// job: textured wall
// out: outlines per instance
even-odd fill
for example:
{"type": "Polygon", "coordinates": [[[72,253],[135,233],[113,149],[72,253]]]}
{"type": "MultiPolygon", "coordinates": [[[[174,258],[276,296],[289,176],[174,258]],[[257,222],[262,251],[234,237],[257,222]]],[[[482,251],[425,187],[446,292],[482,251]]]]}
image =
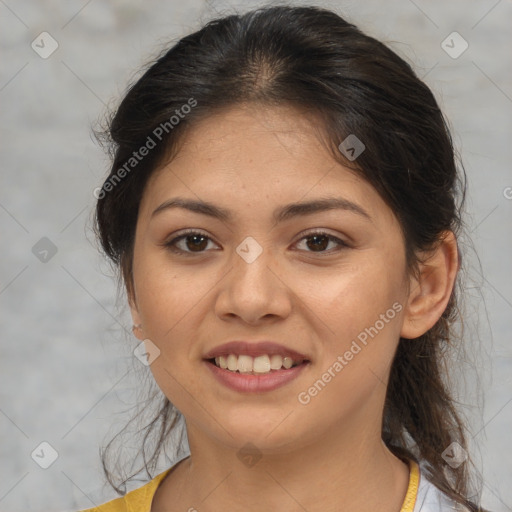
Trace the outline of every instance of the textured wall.
{"type": "MultiPolygon", "coordinates": [[[[105,111],[105,106],[116,100],[140,65],[165,42],[197,28],[213,14],[236,4],[227,2],[103,0],[61,1],[0,0],[0,41],[1,163],[0,214],[2,247],[0,293],[2,333],[0,368],[0,511],[73,511],[114,497],[113,491],[103,485],[97,449],[115,421],[129,418],[119,413],[132,404],[148,373],[132,353],[137,344],[129,331],[131,325],[121,300],[116,304],[116,287],[109,268],[97,252],[90,228],[93,194],[107,168],[107,159],[90,138],[90,127],[105,111]],[[39,466],[51,463],[54,449],[57,458],[47,470],[39,466]]],[[[433,89],[451,123],[457,148],[461,152],[469,178],[468,221],[483,273],[480,277],[473,255],[475,284],[481,288],[482,302],[477,288],[467,290],[472,299],[469,338],[481,337],[483,345],[476,362],[484,378],[478,383],[468,366],[467,379],[471,387],[485,392],[484,411],[473,419],[473,442],[478,448],[485,481],[484,503],[495,512],[512,510],[512,407],[510,321],[512,315],[511,242],[512,193],[511,154],[512,85],[510,60],[512,4],[509,0],[451,1],[350,1],[315,3],[331,7],[408,58],[433,89]]],[[[245,7],[262,3],[247,1],[245,7]]]]}

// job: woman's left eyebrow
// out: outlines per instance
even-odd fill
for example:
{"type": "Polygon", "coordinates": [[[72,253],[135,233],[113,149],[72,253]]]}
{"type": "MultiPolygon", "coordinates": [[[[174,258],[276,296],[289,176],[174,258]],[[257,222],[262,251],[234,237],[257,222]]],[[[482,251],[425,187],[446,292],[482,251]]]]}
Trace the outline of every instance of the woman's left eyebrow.
{"type": "Polygon", "coordinates": [[[284,206],[276,210],[273,216],[276,223],[282,222],[294,217],[312,214],[335,209],[352,212],[364,217],[371,222],[374,222],[371,216],[362,206],[347,199],[339,197],[331,197],[327,198],[320,198],[308,201],[293,203],[284,206]]]}
{"type": "MultiPolygon", "coordinates": [[[[275,210],[273,214],[274,221],[277,223],[283,222],[297,216],[304,216],[335,209],[349,211],[357,214],[372,222],[374,221],[367,211],[361,206],[347,199],[339,197],[331,197],[327,198],[320,198],[308,201],[287,204],[275,210]]],[[[193,212],[212,217],[225,222],[232,222],[234,217],[233,213],[229,210],[209,202],[199,200],[180,197],[175,197],[164,202],[153,211],[151,218],[163,211],[174,208],[182,208],[193,212]]]]}

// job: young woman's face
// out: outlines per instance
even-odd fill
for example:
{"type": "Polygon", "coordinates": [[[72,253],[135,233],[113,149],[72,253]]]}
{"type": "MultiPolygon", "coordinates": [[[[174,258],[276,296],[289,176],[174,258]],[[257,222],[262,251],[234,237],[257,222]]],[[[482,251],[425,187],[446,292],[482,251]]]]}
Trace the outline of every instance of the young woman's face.
{"type": "Polygon", "coordinates": [[[400,335],[407,290],[404,241],[396,218],[372,186],[332,159],[318,139],[314,128],[303,116],[289,108],[262,109],[237,107],[203,121],[188,133],[176,158],[153,175],[145,189],[137,223],[133,268],[135,300],[132,310],[134,322],[143,324],[138,337],[149,340],[161,351],[150,367],[165,396],[185,415],[189,429],[237,449],[250,442],[262,450],[288,450],[331,434],[378,436],[389,369],[400,335]],[[177,200],[209,204],[199,212],[169,204],[177,200]],[[240,366],[242,373],[216,367],[210,358],[216,355],[227,357],[217,362],[240,366]],[[313,205],[326,200],[338,201],[337,207],[324,209],[313,205]],[[289,360],[299,364],[286,370],[289,360]],[[194,233],[177,240],[188,229],[194,233]],[[282,369],[268,371],[269,363],[282,369]],[[230,341],[245,343],[226,346],[230,341]],[[226,216],[211,215],[218,210],[226,216]]]}

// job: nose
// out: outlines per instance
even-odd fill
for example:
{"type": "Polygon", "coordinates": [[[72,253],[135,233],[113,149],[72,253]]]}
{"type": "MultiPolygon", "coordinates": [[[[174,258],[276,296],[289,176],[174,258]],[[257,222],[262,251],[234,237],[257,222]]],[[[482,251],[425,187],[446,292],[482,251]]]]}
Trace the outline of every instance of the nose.
{"type": "Polygon", "coordinates": [[[222,288],[216,298],[215,311],[217,316],[225,320],[239,319],[248,324],[255,325],[264,322],[286,318],[290,314],[292,307],[292,292],[287,281],[280,271],[276,257],[270,250],[261,248],[254,254],[255,247],[249,243],[250,251],[245,251],[242,243],[232,257],[233,267],[221,282],[222,288]],[[253,257],[259,253],[256,258],[253,257]]]}

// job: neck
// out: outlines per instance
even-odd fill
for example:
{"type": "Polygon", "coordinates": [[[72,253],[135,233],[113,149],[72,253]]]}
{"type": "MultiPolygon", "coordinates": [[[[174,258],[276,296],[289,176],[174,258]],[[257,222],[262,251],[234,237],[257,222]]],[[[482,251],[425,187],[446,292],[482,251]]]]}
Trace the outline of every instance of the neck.
{"type": "Polygon", "coordinates": [[[293,450],[285,451],[278,454],[262,453],[260,459],[244,462],[238,457],[239,451],[216,442],[205,443],[203,438],[189,426],[190,457],[181,463],[174,482],[174,486],[169,485],[165,500],[168,511],[169,503],[180,501],[181,510],[194,510],[209,511],[230,509],[250,511],[273,510],[324,512],[344,510],[358,511],[377,510],[384,512],[399,512],[407,489],[409,473],[407,466],[390,452],[380,438],[380,430],[370,434],[368,430],[354,432],[350,435],[345,431],[324,432],[318,441],[293,450]]]}

